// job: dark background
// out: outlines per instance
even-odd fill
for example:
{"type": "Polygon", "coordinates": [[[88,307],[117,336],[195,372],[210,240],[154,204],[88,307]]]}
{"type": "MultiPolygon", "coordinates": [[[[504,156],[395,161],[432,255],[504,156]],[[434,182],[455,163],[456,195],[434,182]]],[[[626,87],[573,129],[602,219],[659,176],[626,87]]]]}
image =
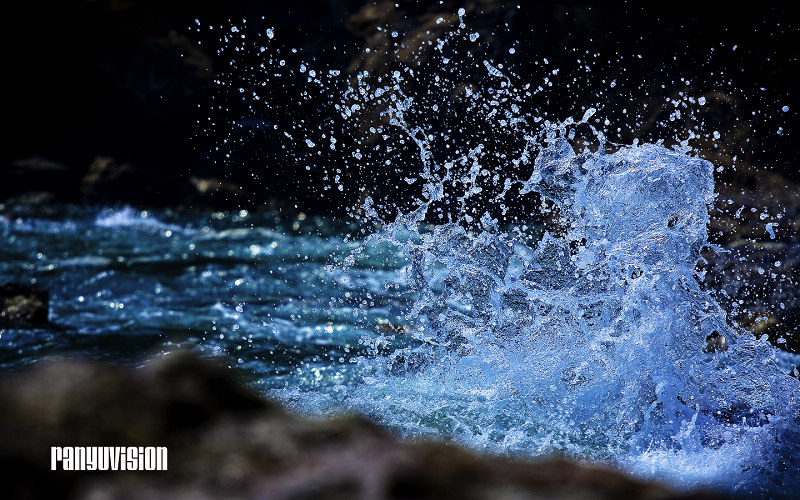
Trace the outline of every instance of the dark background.
{"type": "MultiPolygon", "coordinates": [[[[353,73],[358,69],[384,69],[398,63],[389,55],[365,54],[365,47],[381,48],[380,25],[398,30],[407,45],[419,44],[420,30],[445,28],[429,21],[440,14],[451,16],[464,5],[468,27],[481,33],[479,56],[506,62],[523,81],[540,82],[544,57],[563,74],[580,78],[564,92],[551,92],[535,105],[540,112],[563,118],[589,106],[599,107],[622,131],[611,130],[611,139],[620,141],[669,139],[700,122],[700,133],[722,132],[716,145],[694,140],[695,151],[719,164],[732,164],[735,155],[739,173],[773,171],[792,181],[799,181],[796,114],[800,108],[796,92],[798,33],[796,19],[779,8],[711,6],[704,2],[682,5],[670,1],[641,7],[623,2],[498,2],[489,0],[458,2],[373,2],[361,0],[276,2],[245,0],[207,4],[186,1],[122,0],[19,2],[16,13],[3,15],[5,141],[1,156],[0,199],[43,190],[62,200],[101,203],[115,202],[176,206],[188,203],[259,206],[277,200],[300,201],[304,209],[330,211],[338,208],[308,195],[308,186],[276,182],[279,176],[294,175],[292,162],[273,136],[263,134],[260,146],[241,139],[232,159],[214,153],[221,140],[238,132],[229,122],[247,116],[230,98],[223,113],[214,106],[226,99],[212,82],[223,73],[244,79],[252,61],[243,53],[233,70],[230,51],[218,51],[220,30],[247,18],[250,27],[275,27],[277,45],[297,48],[309,59],[353,73]],[[234,192],[204,199],[188,177],[226,179],[239,186],[251,184],[253,171],[265,180],[239,199],[234,192]],[[679,95],[709,96],[703,115],[669,122],[665,98],[679,95]],[[577,59],[592,60],[592,72],[580,72],[577,59]],[[204,29],[194,30],[197,18],[204,29]]],[[[315,107],[296,111],[291,118],[313,124],[315,107]]]]}

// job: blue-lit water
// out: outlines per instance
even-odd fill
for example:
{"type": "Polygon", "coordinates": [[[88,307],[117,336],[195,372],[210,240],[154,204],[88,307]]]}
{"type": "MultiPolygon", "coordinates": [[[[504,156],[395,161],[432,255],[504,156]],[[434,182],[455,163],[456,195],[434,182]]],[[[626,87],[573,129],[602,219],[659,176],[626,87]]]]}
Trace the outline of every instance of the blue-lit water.
{"type": "Polygon", "coordinates": [[[480,231],[468,231],[456,224],[432,225],[422,222],[423,211],[387,224],[363,240],[344,241],[363,227],[301,214],[282,219],[243,211],[187,214],[133,210],[62,207],[57,212],[18,208],[0,221],[3,248],[0,269],[2,280],[35,284],[52,291],[51,328],[3,330],[1,334],[3,367],[9,370],[52,355],[75,354],[128,363],[180,347],[216,357],[246,373],[255,388],[309,414],[356,410],[404,435],[452,439],[480,450],[526,456],[554,453],[609,462],[647,477],[662,478],[682,487],[714,487],[746,494],[767,491],[780,495],[796,488],[800,382],[787,374],[797,359],[727,325],[724,311],[699,287],[693,266],[705,237],[706,203],[713,184],[708,163],[655,146],[625,148],[614,154],[575,154],[557,137],[536,163],[533,178],[569,208],[570,228],[559,234],[532,234],[489,225],[480,231]],[[710,330],[724,334],[730,349],[717,353],[702,352],[710,330]]]}
{"type": "MultiPolygon", "coordinates": [[[[2,330],[0,362],[8,370],[47,356],[73,353],[129,363],[176,348],[188,348],[223,360],[246,373],[253,387],[305,414],[357,411],[405,436],[453,440],[479,450],[528,457],[553,454],[607,462],[645,477],[667,480],[675,486],[712,488],[744,495],[791,497],[800,486],[800,381],[789,375],[798,359],[733,326],[723,308],[702,287],[697,265],[702,252],[715,249],[707,242],[708,208],[715,201],[714,165],[693,155],[686,140],[673,149],[659,144],[608,144],[592,108],[575,112],[580,119],[553,120],[525,107],[525,98],[538,91],[492,61],[480,61],[477,81],[465,90],[457,84],[467,66],[452,55],[438,59],[436,77],[422,96],[406,87],[418,75],[409,67],[375,78],[365,72],[340,86],[337,72],[298,67],[312,89],[330,94],[343,123],[358,122],[376,108],[378,143],[353,138],[340,126],[278,130],[297,146],[290,154],[316,165],[321,157],[347,150],[353,170],[369,165],[397,171],[398,187],[410,191],[401,205],[373,195],[367,186],[348,220],[297,214],[280,218],[248,211],[183,213],[128,208],[9,207],[0,221],[0,280],[36,284],[50,291],[52,328],[2,330]],[[715,333],[726,338],[727,351],[709,349],[707,339],[715,333]]],[[[367,184],[330,165],[323,191],[347,191],[367,184]]],[[[264,48],[266,74],[251,78],[260,86],[278,84],[270,68],[287,64],[264,48]]],[[[230,42],[245,46],[251,42],[241,35],[230,42]]],[[[450,39],[436,41],[443,54],[450,39]]],[[[271,106],[257,98],[252,106],[271,106]]]]}
{"type": "Polygon", "coordinates": [[[168,212],[156,213],[123,207],[116,209],[88,209],[68,206],[46,211],[19,209],[0,220],[3,243],[0,253],[0,280],[37,285],[51,292],[50,318],[54,327],[40,330],[7,328],[2,331],[2,364],[7,368],[22,366],[49,354],[74,353],[134,362],[146,355],[181,346],[214,355],[228,354],[233,364],[267,377],[258,381],[268,387],[284,386],[283,378],[305,362],[334,361],[358,350],[363,318],[376,322],[396,322],[404,300],[401,294],[382,290],[382,282],[402,263],[389,251],[381,263],[384,269],[355,271],[335,278],[323,267],[336,259],[331,256],[355,244],[344,244],[341,237],[349,228],[344,223],[299,215],[285,220],[243,211],[184,215],[168,212]],[[369,311],[362,309],[362,287],[368,289],[376,306],[369,311]]]}

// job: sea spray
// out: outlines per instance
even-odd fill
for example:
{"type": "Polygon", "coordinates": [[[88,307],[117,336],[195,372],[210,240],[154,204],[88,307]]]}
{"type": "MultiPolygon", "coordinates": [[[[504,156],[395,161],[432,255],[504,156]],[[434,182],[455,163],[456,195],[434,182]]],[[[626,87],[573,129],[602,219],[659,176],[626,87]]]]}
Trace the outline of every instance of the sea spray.
{"type": "MultiPolygon", "coordinates": [[[[775,347],[731,327],[724,311],[700,285],[696,266],[707,241],[708,206],[714,198],[712,165],[704,160],[651,144],[621,148],[611,154],[599,151],[575,154],[563,128],[548,135],[528,180],[518,181],[521,193],[535,192],[557,204],[561,214],[559,232],[547,232],[534,243],[500,230],[486,215],[482,229],[467,230],[456,222],[431,226],[423,222],[434,194],[415,211],[401,215],[366,240],[390,242],[402,248],[409,263],[405,276],[417,297],[407,316],[420,346],[410,351],[406,346],[375,365],[380,382],[369,379],[349,404],[411,434],[428,425],[478,447],[526,454],[556,451],[577,457],[607,460],[644,472],[651,463],[651,474],[691,486],[716,486],[745,493],[765,489],[778,493],[797,483],[796,464],[790,453],[797,445],[800,408],[797,401],[798,383],[776,362],[775,347]],[[665,457],[674,455],[694,469],[672,474],[665,457]],[[725,348],[708,348],[712,338],[725,338],[725,348]],[[718,462],[724,454],[724,466],[700,468],[698,462],[718,462]],[[429,393],[431,384],[444,384],[448,393],[429,393]],[[406,388],[421,383],[424,396],[406,388]]],[[[441,192],[441,186],[431,186],[426,192],[441,192]]]]}
{"type": "MultiPolygon", "coordinates": [[[[618,145],[608,142],[593,108],[579,110],[580,119],[556,119],[528,105],[528,97],[551,90],[556,69],[538,85],[518,82],[512,71],[491,60],[475,61],[452,47],[479,39],[464,32],[431,40],[436,62],[413,61],[380,73],[359,70],[333,105],[337,115],[315,129],[283,131],[309,161],[341,152],[349,169],[326,165],[325,190],[344,192],[358,189],[363,198],[351,214],[365,224],[347,240],[364,242],[342,248],[344,258],[328,268],[332,280],[358,298],[353,315],[361,314],[364,333],[345,379],[334,365],[314,368],[312,381],[272,392],[306,412],[359,410],[407,436],[421,435],[452,438],[477,448],[529,457],[549,452],[607,461],[651,477],[666,478],[683,487],[718,487],[735,493],[784,495],[800,487],[796,450],[800,441],[800,388],[770,344],[738,330],[712,296],[701,288],[701,250],[721,250],[708,243],[708,207],[714,200],[713,164],[693,156],[686,139],[674,150],[659,144],[618,145]],[[380,294],[403,297],[404,318],[394,323],[367,318],[372,298],[380,294]],[[408,264],[395,275],[371,279],[364,271],[399,250],[408,264]],[[377,182],[358,181],[358,173],[377,182]]],[[[327,78],[317,69],[307,82],[330,94],[342,86],[327,78]]],[[[299,72],[311,75],[305,62],[299,72]]]]}

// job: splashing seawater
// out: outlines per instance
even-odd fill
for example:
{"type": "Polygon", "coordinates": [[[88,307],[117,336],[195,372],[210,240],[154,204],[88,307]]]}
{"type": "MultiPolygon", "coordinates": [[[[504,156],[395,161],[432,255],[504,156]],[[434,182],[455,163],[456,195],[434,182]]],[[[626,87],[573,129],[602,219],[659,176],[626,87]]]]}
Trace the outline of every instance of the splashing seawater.
{"type": "MultiPolygon", "coordinates": [[[[359,410],[404,435],[452,438],[475,448],[529,457],[549,453],[610,462],[645,476],[666,479],[678,486],[720,488],[728,492],[784,496],[800,490],[800,401],[800,382],[788,375],[778,350],[730,325],[725,312],[701,286],[697,266],[707,242],[708,207],[715,198],[712,163],[689,155],[687,145],[677,150],[651,144],[612,147],[592,124],[593,108],[581,120],[551,121],[524,109],[530,86],[516,85],[499,64],[482,60],[483,84],[453,85],[466,66],[442,56],[441,67],[428,87],[433,96],[407,94],[407,79],[420,77],[407,67],[378,77],[360,72],[336,106],[346,120],[356,120],[366,109],[378,109],[382,122],[373,132],[385,142],[374,148],[390,167],[397,142],[417,148],[418,174],[404,177],[417,190],[406,206],[387,206],[366,195],[358,216],[379,226],[340,264],[327,268],[335,280],[353,289],[361,281],[367,298],[380,291],[412,296],[402,324],[388,324],[377,334],[364,334],[360,341],[365,354],[353,358],[352,376],[341,378],[341,370],[316,369],[314,384],[291,384],[270,393],[309,413],[359,410]],[[362,272],[388,248],[401,251],[408,264],[392,279],[372,280],[362,272]],[[424,116],[446,115],[449,95],[463,100],[459,120],[486,125],[473,136],[455,127],[438,127],[424,116]],[[540,212],[514,215],[512,225],[500,223],[495,214],[507,216],[514,198],[540,199],[540,212]],[[541,231],[530,232],[524,222],[546,212],[553,215],[541,231]],[[593,144],[575,138],[590,128],[593,144]]],[[[332,134],[323,140],[304,138],[308,149],[329,142],[331,151],[338,147],[332,134]]],[[[353,314],[370,314],[367,300],[353,314]]],[[[436,40],[439,52],[451,40],[436,40]]]]}
{"type": "Polygon", "coordinates": [[[561,131],[551,133],[535,161],[532,177],[521,183],[521,192],[536,191],[559,206],[565,227],[560,234],[547,233],[532,243],[497,228],[486,216],[484,230],[471,232],[454,222],[427,228],[423,223],[430,198],[414,213],[401,216],[367,239],[399,244],[408,259],[407,280],[418,296],[409,314],[419,346],[364,361],[371,374],[351,389],[344,403],[408,434],[444,434],[479,448],[528,456],[552,452],[615,462],[640,473],[668,479],[686,486],[713,486],[745,492],[758,490],[766,480],[774,491],[790,491],[798,485],[797,462],[791,455],[799,441],[798,381],[777,364],[775,348],[727,325],[725,311],[699,286],[695,268],[706,242],[707,206],[714,198],[711,163],[654,145],[621,148],[613,154],[585,152],[576,155],[561,131]]]}
{"type": "Polygon", "coordinates": [[[472,234],[456,224],[441,225],[422,233],[417,226],[424,211],[395,223],[373,238],[392,240],[401,228],[412,235],[402,243],[410,264],[409,279],[419,295],[412,311],[415,334],[424,341],[415,358],[406,350],[390,362],[377,385],[390,402],[375,397],[369,384],[360,390],[355,406],[372,412],[377,401],[379,418],[401,428],[415,427],[414,419],[446,419],[433,424],[478,447],[521,453],[564,452],[573,456],[612,460],[642,472],[649,472],[691,485],[739,486],[753,479],[783,477],[783,471],[798,466],[786,461],[798,438],[798,383],[776,364],[774,348],[728,326],[724,312],[699,286],[694,269],[706,240],[707,208],[714,194],[711,164],[652,144],[621,149],[615,153],[574,153],[564,137],[553,137],[536,159],[533,176],[523,183],[523,190],[535,190],[559,204],[568,227],[561,235],[547,233],[533,245],[493,228],[472,234]],[[441,383],[436,399],[426,392],[441,383]],[[410,393],[407,384],[424,387],[410,393]]]}

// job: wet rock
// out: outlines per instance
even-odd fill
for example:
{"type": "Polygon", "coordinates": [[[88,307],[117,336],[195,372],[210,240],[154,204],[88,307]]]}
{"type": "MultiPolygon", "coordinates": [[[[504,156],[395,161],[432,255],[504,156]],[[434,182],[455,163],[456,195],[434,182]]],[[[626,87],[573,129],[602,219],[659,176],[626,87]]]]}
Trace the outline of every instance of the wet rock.
{"type": "Polygon", "coordinates": [[[776,347],[794,352],[800,352],[800,337],[797,333],[800,327],[800,243],[788,239],[780,241],[771,240],[761,241],[751,239],[739,240],[727,246],[726,251],[704,254],[706,261],[701,267],[705,274],[703,285],[714,294],[715,299],[729,312],[729,317],[740,327],[759,337],[766,336],[776,347]]]}
{"type": "Polygon", "coordinates": [[[26,192],[16,196],[6,199],[7,204],[11,206],[40,207],[43,207],[48,205],[55,201],[56,197],[54,193],[50,191],[34,191],[30,192],[26,192]]]}
{"type": "Polygon", "coordinates": [[[141,175],[138,170],[128,163],[118,161],[113,157],[97,156],[91,163],[86,174],[81,181],[81,193],[86,201],[102,201],[118,199],[122,191],[130,190],[142,183],[141,175]]]}
{"type": "Polygon", "coordinates": [[[49,292],[41,288],[17,284],[5,284],[0,286],[0,325],[23,326],[33,326],[48,324],[49,298],[49,292]]]}
{"type": "Polygon", "coordinates": [[[11,203],[38,204],[52,200],[56,194],[61,194],[65,188],[75,184],[74,175],[68,166],[62,163],[54,161],[42,156],[32,156],[18,159],[10,162],[4,168],[0,168],[0,200],[7,200],[11,203]]]}
{"type": "Polygon", "coordinates": [[[205,206],[217,209],[224,208],[233,208],[239,206],[247,205],[247,198],[252,194],[241,185],[230,181],[213,177],[202,177],[190,176],[188,180],[195,192],[191,198],[192,206],[205,206]]]}
{"type": "Polygon", "coordinates": [[[733,179],[717,178],[718,197],[710,212],[709,236],[712,242],[728,246],[760,242],[769,243],[784,243],[797,240],[797,235],[800,230],[800,184],[791,181],[781,174],[770,171],[758,171],[754,170],[741,173],[733,179]]]}
{"type": "Polygon", "coordinates": [[[407,499],[412,498],[715,498],[708,494],[681,494],[657,484],[639,481],[607,468],[554,459],[533,462],[483,457],[445,443],[402,443],[361,417],[345,416],[323,420],[301,419],[245,390],[231,371],[182,351],[165,355],[133,370],[74,360],[44,362],[30,371],[3,375],[0,385],[0,463],[7,473],[3,491],[14,497],[71,496],[78,498],[162,498],[167,497],[308,499],[313,498],[407,499]],[[167,446],[169,470],[153,472],[87,472],[50,470],[50,446],[167,446]]]}
{"type": "Polygon", "coordinates": [[[702,352],[709,353],[713,353],[724,352],[728,350],[727,339],[717,331],[715,329],[711,334],[706,337],[706,344],[702,352]]]}

